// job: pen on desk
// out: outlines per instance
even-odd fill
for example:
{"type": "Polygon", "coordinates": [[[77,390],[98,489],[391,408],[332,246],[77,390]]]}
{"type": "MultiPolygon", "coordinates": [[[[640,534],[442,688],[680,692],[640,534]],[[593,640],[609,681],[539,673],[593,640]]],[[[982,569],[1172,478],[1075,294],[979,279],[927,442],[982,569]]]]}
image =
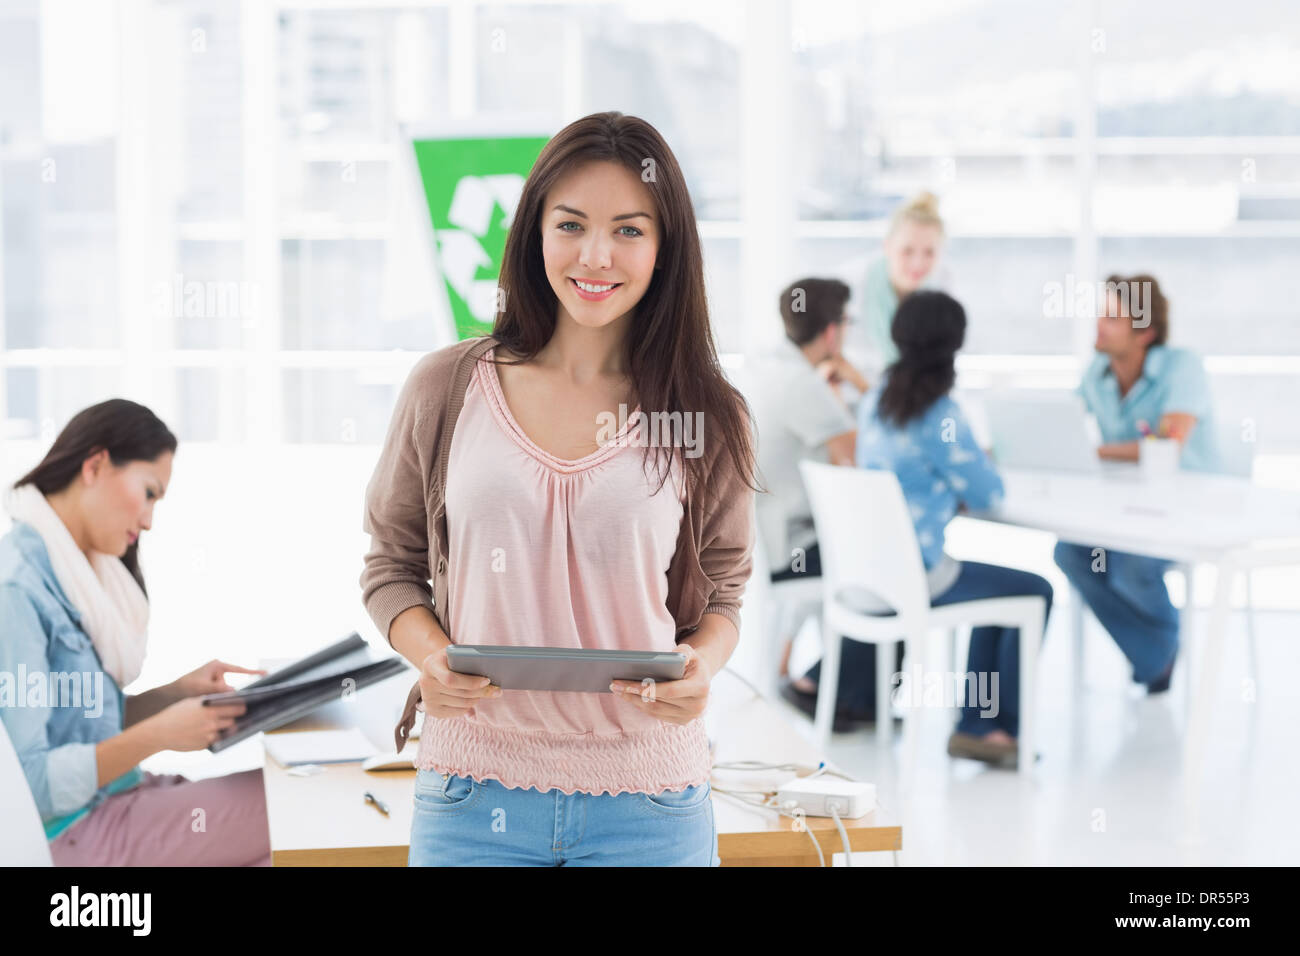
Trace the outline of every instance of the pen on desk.
{"type": "Polygon", "coordinates": [[[378,811],[387,816],[389,815],[389,809],[383,802],[379,800],[367,790],[364,795],[365,801],[374,805],[378,811]]]}
{"type": "Polygon", "coordinates": [[[1147,438],[1153,437],[1152,432],[1148,424],[1145,420],[1137,420],[1136,425],[1142,437],[1147,438]]]}

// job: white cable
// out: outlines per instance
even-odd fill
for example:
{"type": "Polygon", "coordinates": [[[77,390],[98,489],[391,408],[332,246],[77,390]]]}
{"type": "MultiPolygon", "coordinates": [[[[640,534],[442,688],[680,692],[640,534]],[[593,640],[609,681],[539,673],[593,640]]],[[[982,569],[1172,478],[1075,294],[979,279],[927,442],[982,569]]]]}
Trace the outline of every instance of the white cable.
{"type": "MultiPolygon", "coordinates": [[[[791,763],[764,763],[752,760],[741,760],[722,763],[715,763],[711,766],[716,770],[779,770],[797,772],[802,765],[791,763]]],[[[853,782],[859,782],[854,777],[832,768],[829,762],[822,761],[814,771],[802,780],[824,775],[829,775],[853,782]]]]}
{"type": "Polygon", "coordinates": [[[825,867],[825,859],[818,842],[813,834],[812,828],[807,826],[805,820],[804,824],[805,832],[807,832],[814,845],[817,852],[820,867],[825,867]]]}
{"type": "MultiPolygon", "coordinates": [[[[801,827],[808,835],[813,844],[818,856],[819,867],[823,867],[827,866],[823,852],[811,826],[808,825],[806,814],[799,816],[789,810],[777,807],[778,811],[782,815],[798,820],[801,827]]],[[[787,803],[793,803],[792,800],[787,803]]]]}
{"type": "Polygon", "coordinates": [[[756,795],[764,798],[764,806],[766,799],[771,798],[771,792],[762,790],[742,790],[727,788],[711,787],[712,792],[718,792],[736,794],[756,795]]]}
{"type": "Polygon", "coordinates": [[[723,666],[725,671],[738,679],[747,686],[760,698],[770,702],[766,695],[755,685],[736,670],[729,666],[723,666]]]}
{"type": "Polygon", "coordinates": [[[724,763],[713,763],[713,769],[749,770],[756,770],[767,769],[796,771],[799,765],[791,763],[766,763],[750,760],[743,760],[724,763]]]}
{"type": "Polygon", "coordinates": [[[846,866],[853,866],[851,851],[847,833],[844,827],[838,812],[838,803],[831,801],[828,808],[838,830],[840,835],[846,860],[846,866]]]}
{"type": "Polygon", "coordinates": [[[806,815],[798,817],[793,813],[778,807],[778,811],[784,816],[788,816],[799,821],[800,825],[808,835],[813,844],[818,856],[819,866],[824,868],[826,864],[824,855],[812,829],[807,823],[806,815]]]}
{"type": "Polygon", "coordinates": [[[806,817],[799,817],[785,809],[771,802],[773,798],[770,794],[767,799],[761,802],[749,799],[738,795],[738,793],[757,793],[757,791],[732,791],[725,789],[713,788],[713,792],[721,794],[748,806],[775,811],[778,815],[799,820],[802,828],[809,836],[817,853],[820,867],[826,867],[824,855],[812,830],[807,824],[806,817]]]}

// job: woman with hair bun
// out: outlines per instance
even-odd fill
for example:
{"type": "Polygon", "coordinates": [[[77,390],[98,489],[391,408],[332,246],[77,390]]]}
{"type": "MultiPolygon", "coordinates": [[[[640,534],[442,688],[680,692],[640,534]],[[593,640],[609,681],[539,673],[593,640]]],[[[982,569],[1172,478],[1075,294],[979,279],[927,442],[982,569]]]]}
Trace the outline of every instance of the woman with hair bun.
{"type": "Polygon", "coordinates": [[[899,356],[891,337],[891,323],[901,300],[932,280],[945,235],[943,222],[938,212],[938,197],[924,190],[894,211],[883,244],[883,254],[872,262],[868,269],[863,294],[861,323],[850,327],[850,338],[846,345],[849,354],[864,366],[874,370],[883,369],[899,356]]]}

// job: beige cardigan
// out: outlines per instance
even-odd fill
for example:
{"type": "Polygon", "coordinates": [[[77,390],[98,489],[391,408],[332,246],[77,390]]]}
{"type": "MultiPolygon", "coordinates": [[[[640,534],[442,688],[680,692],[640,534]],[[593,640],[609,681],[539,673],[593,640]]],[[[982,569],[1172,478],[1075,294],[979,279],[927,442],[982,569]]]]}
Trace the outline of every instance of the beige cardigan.
{"type": "MultiPolygon", "coordinates": [[[[363,528],[372,537],[360,579],[365,607],[381,634],[387,638],[393,618],[413,605],[429,608],[452,641],[448,625],[447,528],[443,492],[452,436],[475,361],[496,343],[490,336],[460,342],[427,355],[417,363],[399,395],[381,455],[367,487],[363,528]]],[[[739,608],[752,565],[754,491],[731,466],[721,441],[704,441],[704,457],[710,493],[704,495],[693,480],[687,482],[682,528],[668,571],[668,606],[676,621],[678,639],[695,629],[706,612],[725,616],[740,630],[739,608]]],[[[399,751],[415,721],[420,691],[418,680],[409,695],[394,736],[399,751]]]]}

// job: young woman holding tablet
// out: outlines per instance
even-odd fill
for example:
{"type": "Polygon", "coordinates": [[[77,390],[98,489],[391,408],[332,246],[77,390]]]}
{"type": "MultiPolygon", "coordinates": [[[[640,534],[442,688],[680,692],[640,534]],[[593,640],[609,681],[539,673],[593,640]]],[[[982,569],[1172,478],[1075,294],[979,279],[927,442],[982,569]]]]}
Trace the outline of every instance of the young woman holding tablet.
{"type": "Polygon", "coordinates": [[[379,463],[367,489],[365,529],[373,536],[361,580],[365,604],[380,631],[421,672],[398,730],[398,744],[423,708],[410,858],[411,865],[717,865],[717,843],[710,800],[710,750],[702,719],[711,682],[737,646],[741,597],[751,566],[754,464],[748,410],[720,369],[709,325],[700,246],[691,202],[677,160],[657,132],[645,121],[610,111],[571,123],[546,145],[527,179],[508,234],[500,280],[501,295],[493,335],[444,348],[420,360],[401,392],[379,463]],[[595,693],[504,690],[447,668],[446,647],[451,643],[683,652],[688,662],[683,679],[595,693]],[[628,409],[703,422],[694,448],[648,426],[628,409]]]}
{"type": "Polygon", "coordinates": [[[260,769],[197,781],[140,771],[139,762],[162,750],[193,751],[206,748],[244,709],[244,704],[202,707],[199,695],[231,690],[224,673],[259,673],[215,660],[167,685],[140,694],[125,695],[122,689],[139,676],[145,655],[149,606],[138,556],[139,538],[151,527],[154,505],[166,494],[177,439],[147,407],[116,398],[81,411],[63,429],[42,461],[7,492],[4,506],[15,525],[0,541],[0,673],[29,675],[22,706],[9,706],[0,692],[0,717],[17,753],[42,820],[55,866],[271,865],[262,775],[260,769]],[[204,809],[203,827],[195,827],[194,808],[204,809]]]}

